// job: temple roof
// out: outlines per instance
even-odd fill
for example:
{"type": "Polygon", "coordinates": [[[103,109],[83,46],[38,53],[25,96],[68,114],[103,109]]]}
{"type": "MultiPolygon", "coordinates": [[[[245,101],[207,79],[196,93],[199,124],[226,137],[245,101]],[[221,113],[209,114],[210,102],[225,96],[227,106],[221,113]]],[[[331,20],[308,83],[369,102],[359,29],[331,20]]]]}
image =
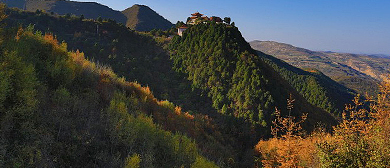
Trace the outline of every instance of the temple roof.
{"type": "Polygon", "coordinates": [[[203,16],[203,14],[201,14],[198,12],[195,13],[190,15],[195,16],[203,16]]]}

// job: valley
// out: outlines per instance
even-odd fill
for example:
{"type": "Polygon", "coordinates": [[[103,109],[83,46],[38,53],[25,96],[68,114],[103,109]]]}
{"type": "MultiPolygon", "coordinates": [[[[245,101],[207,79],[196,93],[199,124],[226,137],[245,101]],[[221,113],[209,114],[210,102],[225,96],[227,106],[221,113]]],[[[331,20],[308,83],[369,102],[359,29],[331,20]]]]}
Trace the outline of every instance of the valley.
{"type": "Polygon", "coordinates": [[[378,91],[376,86],[380,81],[387,80],[388,78],[390,63],[390,59],[385,57],[377,57],[373,56],[343,53],[328,52],[312,51],[287,44],[268,41],[254,41],[249,43],[254,49],[276,57],[294,66],[304,69],[314,69],[318,70],[334,80],[345,86],[358,92],[363,95],[366,93],[377,93],[378,91]]]}

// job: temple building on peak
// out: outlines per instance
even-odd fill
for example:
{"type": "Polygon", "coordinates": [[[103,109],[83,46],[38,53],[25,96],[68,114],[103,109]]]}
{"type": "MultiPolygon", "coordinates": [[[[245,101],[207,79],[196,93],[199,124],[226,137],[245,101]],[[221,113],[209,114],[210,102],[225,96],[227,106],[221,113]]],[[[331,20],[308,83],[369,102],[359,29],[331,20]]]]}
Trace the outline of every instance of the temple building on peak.
{"type": "Polygon", "coordinates": [[[178,35],[181,36],[182,36],[183,32],[188,28],[186,25],[190,25],[194,25],[202,23],[206,23],[210,21],[213,21],[217,23],[223,23],[223,20],[219,17],[213,16],[209,18],[210,17],[205,16],[205,15],[198,12],[191,14],[191,17],[188,17],[185,25],[184,25],[178,28],[178,35]]]}
{"type": "Polygon", "coordinates": [[[202,16],[205,15],[198,12],[191,14],[192,16],[187,19],[187,24],[194,25],[200,23],[198,22],[207,21],[210,19],[206,16],[202,16]]]}
{"type": "Polygon", "coordinates": [[[209,18],[210,17],[204,16],[205,15],[198,12],[195,13],[191,14],[192,16],[187,18],[187,20],[186,24],[193,25],[201,23],[205,23],[207,21],[215,21],[217,23],[223,23],[223,20],[219,17],[213,16],[209,18]]]}

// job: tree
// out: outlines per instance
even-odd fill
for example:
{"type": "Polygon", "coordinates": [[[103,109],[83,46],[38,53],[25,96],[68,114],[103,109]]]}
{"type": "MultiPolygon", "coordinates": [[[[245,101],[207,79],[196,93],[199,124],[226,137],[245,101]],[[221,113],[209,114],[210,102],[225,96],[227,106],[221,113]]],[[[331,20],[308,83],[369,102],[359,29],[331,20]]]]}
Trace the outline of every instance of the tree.
{"type": "Polygon", "coordinates": [[[71,18],[71,14],[69,13],[68,12],[65,16],[66,19],[70,19],[71,18]]]}
{"type": "Polygon", "coordinates": [[[224,21],[226,24],[230,24],[231,20],[231,18],[230,17],[226,17],[225,16],[224,21]]]}
{"type": "MultiPolygon", "coordinates": [[[[5,11],[6,5],[2,3],[0,5],[0,34],[3,34],[3,28],[5,24],[3,21],[7,18],[7,14],[6,16],[5,11]]],[[[0,44],[2,41],[3,37],[0,38],[0,44]]]]}
{"type": "MultiPolygon", "coordinates": [[[[176,24],[176,28],[178,28],[184,25],[184,22],[180,21],[179,20],[176,24]]],[[[187,21],[188,23],[188,20],[187,21]]]]}
{"type": "Polygon", "coordinates": [[[97,19],[98,22],[102,22],[103,20],[101,16],[100,15],[97,19]]]}

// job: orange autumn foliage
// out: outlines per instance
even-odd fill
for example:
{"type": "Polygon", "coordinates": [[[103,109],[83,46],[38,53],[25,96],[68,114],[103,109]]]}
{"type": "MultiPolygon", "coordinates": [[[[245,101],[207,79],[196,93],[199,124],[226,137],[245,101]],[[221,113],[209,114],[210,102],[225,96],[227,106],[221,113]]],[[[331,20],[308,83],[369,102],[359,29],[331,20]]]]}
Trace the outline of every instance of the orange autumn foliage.
{"type": "Polygon", "coordinates": [[[281,117],[280,112],[276,111],[277,117],[274,123],[275,126],[272,131],[277,136],[268,140],[262,140],[256,145],[255,149],[261,157],[257,160],[258,166],[269,167],[388,167],[390,163],[390,85],[389,81],[385,81],[380,86],[380,93],[376,100],[369,99],[364,102],[360,100],[358,95],[353,101],[354,105],[347,105],[343,114],[343,118],[339,125],[335,126],[332,135],[321,130],[317,131],[306,137],[299,135],[300,125],[302,121],[294,122],[290,117],[281,117]],[[279,130],[285,130],[281,135],[279,130]]]}
{"type": "MultiPolygon", "coordinates": [[[[307,119],[307,114],[303,114],[301,120],[297,121],[290,114],[286,117],[282,117],[280,112],[277,108],[275,112],[277,118],[272,122],[274,126],[271,127],[271,131],[274,137],[266,141],[262,140],[256,145],[255,150],[262,156],[260,158],[262,166],[267,167],[304,167],[305,164],[314,164],[312,163],[315,159],[313,153],[316,147],[313,142],[317,140],[316,137],[302,138],[303,134],[301,124],[307,119]]],[[[287,101],[288,103],[287,108],[291,114],[294,100],[290,97],[287,101]]]]}

